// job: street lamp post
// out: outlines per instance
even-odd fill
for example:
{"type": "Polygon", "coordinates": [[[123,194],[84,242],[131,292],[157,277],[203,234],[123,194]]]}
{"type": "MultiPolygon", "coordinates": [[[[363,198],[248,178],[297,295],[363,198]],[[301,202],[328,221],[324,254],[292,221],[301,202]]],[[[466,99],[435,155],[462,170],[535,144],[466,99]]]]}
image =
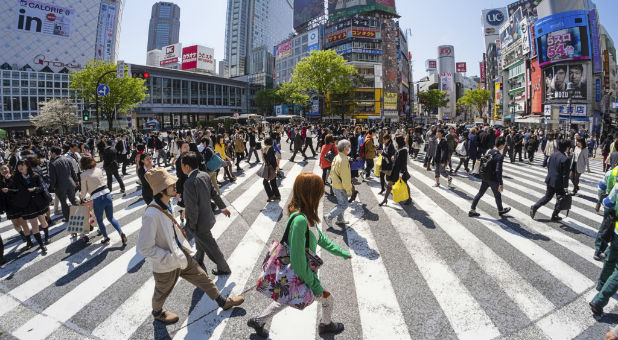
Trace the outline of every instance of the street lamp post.
{"type": "Polygon", "coordinates": [[[574,91],[575,93],[575,88],[574,83],[570,82],[568,83],[567,83],[568,103],[569,123],[568,128],[566,132],[567,134],[570,133],[572,126],[572,117],[573,113],[572,106],[572,98],[574,91]]]}

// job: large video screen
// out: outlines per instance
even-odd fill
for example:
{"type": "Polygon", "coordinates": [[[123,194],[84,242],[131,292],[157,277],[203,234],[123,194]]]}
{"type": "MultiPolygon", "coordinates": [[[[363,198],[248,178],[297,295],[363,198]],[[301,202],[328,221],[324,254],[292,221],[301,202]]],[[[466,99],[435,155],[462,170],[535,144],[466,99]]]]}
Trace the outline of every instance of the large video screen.
{"type": "Polygon", "coordinates": [[[396,14],[395,0],[328,0],[328,5],[329,17],[332,19],[376,10],[380,10],[388,12],[392,14],[396,14]]]}
{"type": "Polygon", "coordinates": [[[586,101],[588,90],[587,84],[586,67],[582,64],[571,64],[558,64],[548,67],[543,70],[545,83],[545,102],[564,102],[569,99],[586,101]],[[567,85],[569,82],[574,84],[575,89],[571,96],[567,90],[567,85]]]}
{"type": "Polygon", "coordinates": [[[572,11],[555,15],[538,20],[535,24],[535,33],[537,38],[538,62],[540,66],[544,66],[555,63],[572,60],[579,60],[590,59],[590,42],[588,28],[588,21],[586,11],[572,11]]]}
{"type": "Polygon", "coordinates": [[[324,1],[322,0],[294,0],[294,19],[293,17],[294,27],[296,28],[318,17],[322,16],[325,12],[324,1]]]}

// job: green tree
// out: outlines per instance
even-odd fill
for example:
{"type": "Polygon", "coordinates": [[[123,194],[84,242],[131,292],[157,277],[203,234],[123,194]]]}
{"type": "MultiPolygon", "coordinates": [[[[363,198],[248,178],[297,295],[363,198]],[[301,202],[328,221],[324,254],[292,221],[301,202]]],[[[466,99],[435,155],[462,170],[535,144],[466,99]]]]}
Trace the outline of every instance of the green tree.
{"type": "Polygon", "coordinates": [[[308,100],[310,95],[314,95],[320,100],[321,114],[324,114],[324,101],[328,92],[343,92],[352,88],[352,76],[358,73],[353,66],[346,64],[346,60],[333,50],[323,50],[321,51],[312,51],[310,56],[303,58],[296,66],[292,76],[292,85],[289,85],[295,94],[305,94],[308,100]]]}
{"type": "Polygon", "coordinates": [[[348,113],[353,112],[356,101],[356,97],[357,93],[355,89],[364,87],[367,82],[363,76],[356,73],[350,77],[350,86],[344,89],[338,91],[334,91],[330,92],[330,105],[331,103],[330,112],[331,115],[340,115],[343,121],[345,118],[345,114],[348,113]]]}
{"type": "Polygon", "coordinates": [[[432,113],[439,108],[448,106],[449,100],[447,97],[447,92],[433,89],[426,91],[419,91],[418,96],[419,102],[422,104],[423,110],[426,114],[432,113]]]}
{"type": "Polygon", "coordinates": [[[42,103],[41,101],[40,106],[39,114],[35,116],[30,116],[30,120],[36,128],[48,129],[53,131],[58,130],[62,131],[63,133],[67,133],[71,127],[76,126],[80,121],[77,114],[78,107],[72,103],[71,100],[64,98],[54,98],[42,103]]]}
{"type": "Polygon", "coordinates": [[[276,89],[262,89],[257,91],[255,95],[254,101],[259,110],[259,112],[265,115],[272,114],[273,106],[277,105],[281,103],[281,98],[276,89]]]}
{"type": "Polygon", "coordinates": [[[470,90],[465,93],[464,96],[459,99],[458,102],[460,101],[465,104],[475,109],[479,116],[484,117],[485,124],[487,121],[487,117],[483,115],[483,110],[487,107],[488,103],[492,98],[490,91],[485,89],[479,89],[477,90],[470,90]]]}
{"type": "MultiPolygon", "coordinates": [[[[108,85],[110,89],[109,95],[104,97],[99,96],[99,107],[102,118],[107,120],[109,129],[113,128],[115,112],[124,112],[139,105],[146,97],[147,88],[143,79],[126,77],[119,79],[112,73],[104,77],[101,82],[108,85]]],[[[115,63],[108,63],[98,60],[93,60],[87,64],[83,70],[79,71],[75,71],[70,74],[70,87],[75,90],[75,95],[88,103],[95,103],[96,87],[97,81],[104,73],[117,70],[115,63]]]]}
{"type": "Polygon", "coordinates": [[[308,105],[310,96],[304,91],[300,89],[297,83],[293,82],[289,82],[281,84],[277,91],[277,94],[280,100],[281,101],[277,104],[286,103],[297,105],[305,107],[308,105]]]}

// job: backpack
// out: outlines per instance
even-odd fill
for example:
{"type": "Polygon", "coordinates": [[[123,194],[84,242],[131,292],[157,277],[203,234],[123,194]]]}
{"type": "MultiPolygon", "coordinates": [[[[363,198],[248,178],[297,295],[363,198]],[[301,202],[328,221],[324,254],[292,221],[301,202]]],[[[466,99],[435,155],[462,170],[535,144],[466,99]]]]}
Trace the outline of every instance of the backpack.
{"type": "Polygon", "coordinates": [[[495,153],[491,151],[493,150],[489,150],[481,157],[480,161],[479,174],[483,179],[489,179],[494,175],[495,169],[489,166],[493,163],[493,158],[495,153]]]}
{"type": "Polygon", "coordinates": [[[365,144],[367,139],[365,139],[362,143],[359,149],[359,154],[360,158],[365,159],[365,144]]]}

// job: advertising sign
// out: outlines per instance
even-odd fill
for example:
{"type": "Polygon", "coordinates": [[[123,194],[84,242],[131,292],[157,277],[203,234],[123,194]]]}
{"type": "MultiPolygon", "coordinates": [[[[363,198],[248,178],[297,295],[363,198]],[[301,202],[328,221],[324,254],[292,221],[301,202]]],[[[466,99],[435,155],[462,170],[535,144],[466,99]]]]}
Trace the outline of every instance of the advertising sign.
{"type": "Polygon", "coordinates": [[[494,103],[495,101],[494,110],[494,116],[495,118],[499,117],[501,104],[501,84],[498,80],[498,82],[495,82],[494,89],[495,87],[494,103]]]}
{"type": "Polygon", "coordinates": [[[499,29],[508,17],[507,8],[503,7],[504,8],[488,9],[482,11],[482,16],[481,20],[484,31],[485,36],[497,35],[499,29]]]}
{"type": "Polygon", "coordinates": [[[529,33],[530,57],[534,59],[537,55],[536,37],[535,30],[535,23],[531,23],[529,29],[529,33]]]}
{"type": "Polygon", "coordinates": [[[352,30],[352,36],[355,37],[372,38],[376,38],[376,29],[372,28],[362,28],[354,27],[352,30]]]}
{"type": "Polygon", "coordinates": [[[295,29],[318,17],[322,16],[325,12],[324,1],[322,0],[294,0],[294,9],[293,24],[295,29]]]}
{"type": "Polygon", "coordinates": [[[446,92],[450,94],[453,90],[453,85],[452,87],[453,82],[453,78],[452,74],[448,73],[443,73],[445,74],[440,74],[440,90],[446,92]]]}
{"type": "Polygon", "coordinates": [[[437,69],[437,60],[433,59],[428,59],[430,60],[426,60],[425,64],[426,66],[426,70],[428,71],[432,71],[437,69]]]}
{"type": "MultiPolygon", "coordinates": [[[[16,31],[36,33],[61,37],[70,37],[71,31],[72,21],[75,15],[74,9],[58,6],[52,3],[46,3],[30,0],[20,0],[18,6],[16,19],[14,27],[16,31]]],[[[104,9],[107,11],[107,7],[104,9]]]]}
{"type": "Polygon", "coordinates": [[[600,46],[599,31],[597,14],[596,10],[592,10],[588,13],[589,17],[589,21],[591,40],[593,68],[593,73],[601,73],[601,51],[600,46]]]}
{"type": "Polygon", "coordinates": [[[310,53],[315,50],[319,50],[319,31],[316,27],[316,29],[312,30],[308,33],[308,52],[310,53]]]}
{"type": "Polygon", "coordinates": [[[480,62],[480,80],[481,84],[485,84],[486,80],[485,68],[485,64],[484,62],[480,62]]]}
{"type": "Polygon", "coordinates": [[[101,3],[98,26],[96,56],[97,58],[106,61],[110,61],[112,56],[114,27],[116,18],[116,6],[103,3],[101,3]]]}
{"type": "Polygon", "coordinates": [[[524,55],[530,53],[530,40],[529,29],[528,20],[529,19],[525,18],[520,22],[520,29],[522,33],[522,51],[524,55]]]}
{"type": "Polygon", "coordinates": [[[329,43],[330,43],[345,39],[348,37],[348,32],[345,28],[344,30],[337,31],[327,36],[327,39],[329,43]]]}
{"type": "Polygon", "coordinates": [[[275,56],[276,60],[278,60],[289,56],[292,55],[292,40],[288,40],[288,41],[282,43],[276,47],[276,52],[275,56]]]}
{"type": "Polygon", "coordinates": [[[601,79],[599,78],[598,77],[595,81],[595,101],[598,103],[602,102],[601,101],[602,96],[601,92],[601,79]]]}
{"type": "Polygon", "coordinates": [[[215,70],[214,49],[198,45],[197,52],[197,64],[196,69],[201,70],[214,74],[215,70]]]}
{"type": "Polygon", "coordinates": [[[397,104],[398,102],[398,94],[396,93],[385,93],[384,100],[384,110],[397,110],[398,106],[397,104]]]}
{"type": "Polygon", "coordinates": [[[383,87],[383,69],[381,64],[374,64],[374,74],[375,88],[378,89],[382,89],[383,87]]]}
{"type": "Polygon", "coordinates": [[[545,91],[545,102],[564,102],[569,99],[587,101],[587,78],[585,72],[586,69],[583,64],[557,64],[544,69],[545,91]],[[573,83],[575,90],[571,97],[567,91],[567,83],[573,83]]]}
{"type": "Polygon", "coordinates": [[[590,59],[590,40],[588,36],[588,13],[585,11],[571,11],[554,15],[541,19],[536,22],[535,29],[536,33],[539,65],[543,66],[558,62],[569,60],[575,60],[590,59]]]}
{"type": "Polygon", "coordinates": [[[351,16],[366,12],[379,10],[387,12],[391,14],[396,14],[395,4],[395,0],[328,0],[328,6],[329,18],[332,20],[341,17],[351,16]]]}
{"type": "Polygon", "coordinates": [[[181,57],[181,55],[182,49],[181,44],[172,44],[174,45],[163,46],[162,51],[163,55],[161,60],[160,61],[160,66],[164,66],[170,64],[178,63],[181,57]]]}
{"type": "Polygon", "coordinates": [[[509,15],[513,15],[517,10],[521,9],[523,17],[537,17],[537,7],[541,0],[519,0],[514,2],[507,6],[508,7],[509,15]]]}
{"type": "Polygon", "coordinates": [[[466,73],[467,71],[467,64],[464,62],[460,62],[456,63],[456,72],[459,73],[466,73]]]}
{"type": "MultiPolygon", "coordinates": [[[[570,115],[576,117],[586,117],[587,115],[587,106],[585,105],[578,105],[572,104],[574,105],[559,105],[558,107],[558,111],[560,115],[570,115]]],[[[554,107],[556,107],[555,104],[554,107]]]]}
{"type": "Polygon", "coordinates": [[[192,46],[184,47],[182,50],[182,70],[186,70],[193,69],[197,68],[197,60],[198,48],[197,44],[192,46]]]}
{"type": "Polygon", "coordinates": [[[535,63],[531,62],[530,73],[530,79],[531,101],[531,109],[532,113],[541,113],[543,110],[543,73],[541,68],[535,63]]]}
{"type": "Polygon", "coordinates": [[[610,59],[609,52],[607,49],[603,51],[604,57],[604,62],[603,66],[604,76],[604,86],[606,90],[610,90],[610,59]]]}
{"type": "Polygon", "coordinates": [[[521,39],[523,34],[521,28],[522,15],[521,10],[517,10],[508,20],[508,23],[501,27],[500,31],[501,49],[507,49],[513,45],[521,39]]]}

